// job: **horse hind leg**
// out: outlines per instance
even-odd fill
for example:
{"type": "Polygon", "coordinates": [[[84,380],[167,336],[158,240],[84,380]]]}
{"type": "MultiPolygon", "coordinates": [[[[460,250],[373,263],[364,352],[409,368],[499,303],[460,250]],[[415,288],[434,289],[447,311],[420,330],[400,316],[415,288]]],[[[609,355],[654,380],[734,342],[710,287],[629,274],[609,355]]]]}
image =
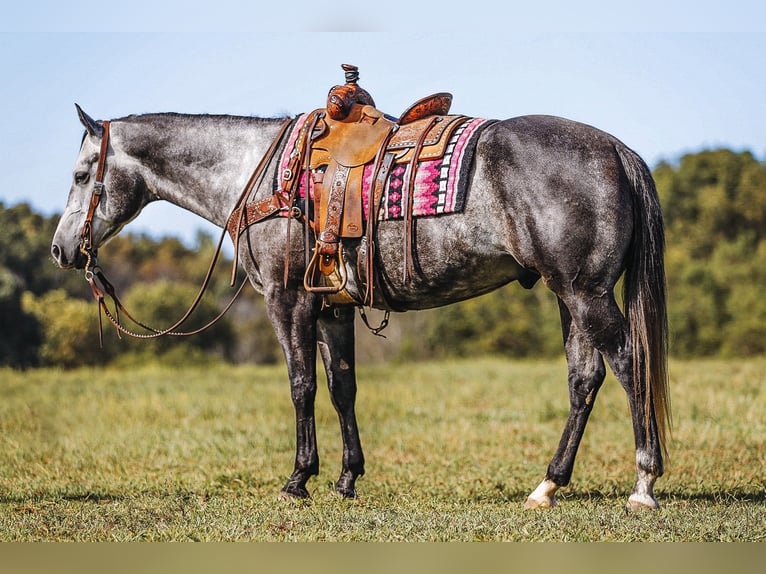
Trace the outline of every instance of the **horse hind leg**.
{"type": "MultiPolygon", "coordinates": [[[[631,413],[636,452],[637,479],[627,504],[629,510],[660,507],[653,493],[654,482],[663,474],[663,462],[657,422],[653,413],[646,414],[646,402],[647,384],[642,375],[643,369],[639,365],[638,374],[634,374],[632,346],[628,332],[627,322],[611,293],[598,296],[590,293],[572,294],[562,300],[572,317],[571,333],[575,328],[581,333],[584,341],[601,354],[611,368],[627,395],[631,413]]],[[[551,484],[560,486],[555,475],[550,477],[551,484]]],[[[557,458],[551,464],[555,471],[557,458]]],[[[581,422],[583,428],[587,418],[581,422]]],[[[567,435],[566,430],[562,442],[567,435]]]]}
{"type": "Polygon", "coordinates": [[[567,308],[559,298],[559,304],[568,368],[568,376],[570,411],[558,448],[547,470],[546,477],[529,496],[524,507],[529,509],[554,507],[556,503],[555,494],[558,489],[569,484],[573,470],[576,454],[589,417],[594,405],[596,396],[605,378],[605,365],[600,352],[595,349],[586,335],[574,324],[567,308]]]}
{"type": "Polygon", "coordinates": [[[648,382],[645,380],[642,361],[637,366],[637,372],[634,371],[633,344],[629,336],[628,324],[612,296],[595,301],[591,300],[590,307],[584,318],[591,326],[590,335],[595,345],[605,358],[627,395],[631,414],[635,444],[637,479],[626,506],[627,510],[652,509],[660,508],[653,491],[655,482],[664,472],[662,449],[657,422],[652,405],[647,405],[648,382]]]}
{"type": "Polygon", "coordinates": [[[355,414],[356,384],[354,344],[354,307],[343,307],[327,310],[320,315],[317,325],[318,331],[319,349],[327,375],[328,386],[332,402],[339,418],[343,445],[342,468],[340,476],[335,485],[336,492],[345,498],[356,498],[355,482],[358,477],[364,474],[364,458],[355,414]]]}

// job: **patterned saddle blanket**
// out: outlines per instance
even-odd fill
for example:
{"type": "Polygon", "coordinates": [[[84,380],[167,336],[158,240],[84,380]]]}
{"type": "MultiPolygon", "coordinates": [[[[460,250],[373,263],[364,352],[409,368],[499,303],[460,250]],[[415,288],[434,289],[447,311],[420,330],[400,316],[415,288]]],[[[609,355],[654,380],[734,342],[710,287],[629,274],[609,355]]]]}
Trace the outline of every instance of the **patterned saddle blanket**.
{"type": "MultiPolygon", "coordinates": [[[[413,217],[433,216],[461,212],[465,202],[468,176],[479,134],[490,120],[453,115],[447,115],[440,118],[426,137],[416,164],[412,209],[413,217]]],[[[423,119],[417,121],[411,129],[401,128],[389,141],[386,150],[395,154],[392,166],[384,184],[378,220],[403,219],[406,208],[402,205],[404,188],[409,184],[413,137],[423,119]]],[[[377,153],[362,155],[362,164],[349,166],[359,180],[356,186],[361,194],[356,198],[348,196],[348,201],[360,201],[360,207],[353,212],[360,212],[366,222],[368,213],[377,153]]],[[[290,162],[290,157],[300,133],[311,114],[307,113],[300,116],[293,127],[280,160],[279,174],[283,174],[290,162]]],[[[305,171],[301,170],[299,182],[298,196],[304,200],[307,195],[313,202],[317,197],[316,175],[306,178],[305,171]]],[[[312,152],[311,169],[324,172],[330,152],[323,148],[312,152]]],[[[353,163],[361,160],[342,157],[347,162],[353,163]]],[[[279,192],[281,183],[277,179],[274,190],[279,192]]],[[[314,145],[321,145],[321,139],[314,145]]]]}

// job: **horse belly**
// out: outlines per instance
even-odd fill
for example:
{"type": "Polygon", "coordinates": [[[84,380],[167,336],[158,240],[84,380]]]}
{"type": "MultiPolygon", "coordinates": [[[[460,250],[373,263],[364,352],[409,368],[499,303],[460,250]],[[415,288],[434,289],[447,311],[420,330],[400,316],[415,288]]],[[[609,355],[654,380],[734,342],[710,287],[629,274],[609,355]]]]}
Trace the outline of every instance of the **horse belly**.
{"type": "Polygon", "coordinates": [[[493,237],[480,233],[476,228],[463,226],[457,223],[465,214],[431,219],[421,219],[416,222],[412,251],[413,273],[407,277],[405,269],[403,225],[383,223],[379,230],[377,248],[377,273],[389,303],[397,310],[418,310],[442,306],[468,299],[487,293],[515,280],[531,285],[537,277],[535,273],[521,266],[510,253],[493,241],[493,237]]]}

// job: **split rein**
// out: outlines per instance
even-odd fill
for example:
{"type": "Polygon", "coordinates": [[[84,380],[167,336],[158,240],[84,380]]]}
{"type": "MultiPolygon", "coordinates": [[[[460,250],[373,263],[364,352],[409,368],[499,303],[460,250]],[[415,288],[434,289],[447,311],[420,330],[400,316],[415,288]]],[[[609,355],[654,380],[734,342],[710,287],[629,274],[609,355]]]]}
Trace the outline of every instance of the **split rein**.
{"type": "MultiPolygon", "coordinates": [[[[92,224],[95,212],[105,191],[104,178],[110,131],[110,121],[102,121],[103,130],[94,185],[86,217],[81,234],[79,251],[86,257],[85,278],[90,286],[99,309],[98,316],[99,342],[103,347],[103,328],[102,315],[106,317],[117,331],[118,337],[122,334],[139,339],[150,339],[165,336],[189,336],[199,334],[212,326],[222,318],[234,304],[247,283],[247,276],[243,279],[230,301],[216,317],[201,327],[190,331],[177,331],[199,305],[208,287],[220,255],[227,230],[225,225],[199,291],[187,311],[172,325],[165,329],[157,329],[143,323],[132,316],[120,301],[113,286],[97,263],[93,245],[92,224]],[[125,327],[120,319],[122,314],[136,325],[144,329],[149,333],[138,333],[125,327]],[[106,300],[108,295],[114,307],[114,313],[109,307],[106,300]]],[[[257,186],[291,123],[291,119],[286,119],[281,126],[277,135],[253,172],[226,222],[228,223],[239,210],[234,235],[234,256],[230,285],[234,286],[236,279],[239,233],[245,213],[244,202],[257,186]]],[[[388,325],[389,310],[378,327],[371,326],[364,310],[360,307],[361,319],[374,335],[385,337],[379,333],[388,325]]],[[[298,185],[294,185],[287,206],[291,211],[298,185]]],[[[285,263],[285,284],[287,279],[289,260],[286,248],[285,263]]],[[[314,122],[304,136],[306,149],[308,149],[308,136],[313,130],[314,122]]],[[[290,232],[290,221],[296,215],[292,213],[288,219],[288,239],[290,232]]],[[[292,156],[296,163],[300,161],[300,152],[292,156]]],[[[308,223],[305,219],[306,239],[308,246],[308,223]]],[[[268,212],[274,214],[277,210],[268,212]]]]}
{"type": "MultiPolygon", "coordinates": [[[[110,121],[102,121],[103,130],[93,190],[80,239],[80,252],[86,257],[85,278],[91,288],[99,309],[99,342],[103,347],[103,331],[102,314],[106,316],[117,332],[139,339],[149,339],[164,336],[191,336],[202,332],[209,328],[222,318],[238,298],[247,282],[247,276],[243,279],[232,298],[218,315],[202,327],[189,331],[176,331],[180,326],[190,317],[201,301],[208,287],[221,252],[227,230],[225,225],[199,291],[189,308],[177,322],[165,329],[157,329],[149,326],[134,318],[127,310],[117,296],[114,287],[105,276],[103,270],[96,262],[96,258],[93,248],[92,221],[105,189],[104,178],[110,131],[110,121]],[[125,327],[120,318],[121,314],[150,333],[137,333],[125,327]],[[107,295],[111,299],[114,306],[114,313],[108,306],[106,300],[107,295]]],[[[235,206],[235,210],[239,207],[256,186],[275,152],[290,123],[286,118],[268,150],[255,169],[235,206]]],[[[230,285],[235,285],[237,255],[235,251],[230,285]]],[[[235,238],[235,250],[238,243],[235,238]]]]}

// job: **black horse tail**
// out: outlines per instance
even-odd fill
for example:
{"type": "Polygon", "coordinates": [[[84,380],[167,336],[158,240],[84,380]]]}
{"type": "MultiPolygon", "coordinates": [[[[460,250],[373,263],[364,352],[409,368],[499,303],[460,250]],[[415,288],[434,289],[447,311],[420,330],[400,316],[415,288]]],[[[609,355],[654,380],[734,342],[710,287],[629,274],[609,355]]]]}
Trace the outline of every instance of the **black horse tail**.
{"type": "Polygon", "coordinates": [[[624,276],[623,291],[623,303],[628,322],[633,356],[633,369],[637,398],[643,397],[645,408],[645,427],[648,441],[652,415],[655,420],[663,454],[667,457],[667,440],[672,424],[667,367],[668,345],[668,328],[666,298],[666,281],[664,265],[664,224],[658,196],[653,178],[647,165],[636,153],[619,143],[616,148],[631,189],[633,205],[633,236],[624,276]]]}

